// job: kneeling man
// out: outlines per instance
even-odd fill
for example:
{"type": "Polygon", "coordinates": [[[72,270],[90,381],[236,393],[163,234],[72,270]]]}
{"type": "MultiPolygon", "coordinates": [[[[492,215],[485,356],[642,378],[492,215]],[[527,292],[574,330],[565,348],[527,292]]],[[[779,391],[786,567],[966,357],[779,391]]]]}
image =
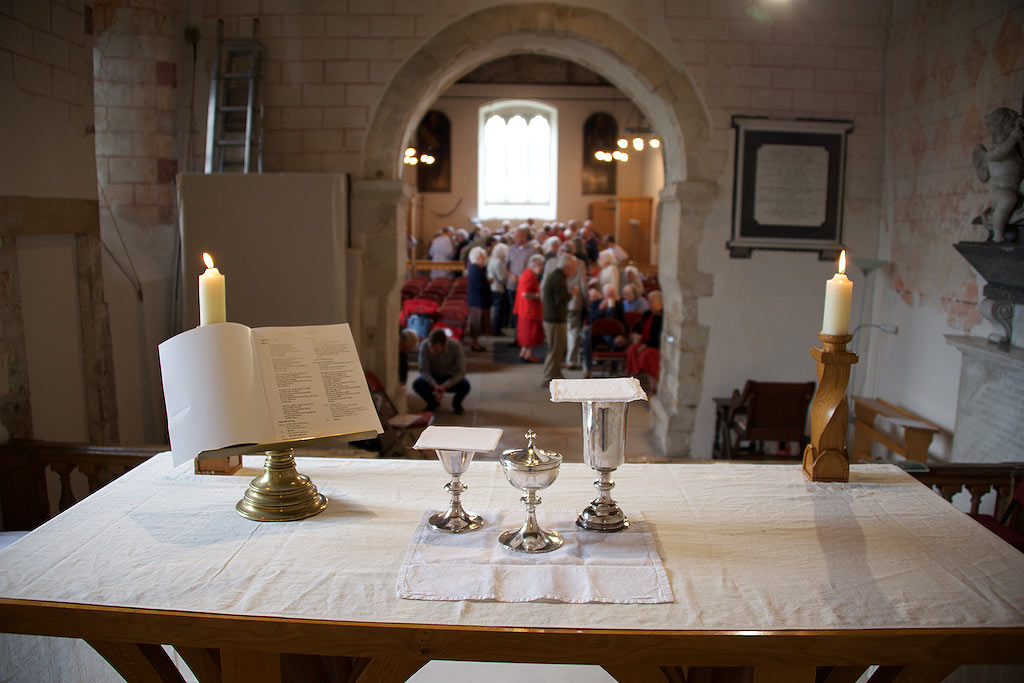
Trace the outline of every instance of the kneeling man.
{"type": "Polygon", "coordinates": [[[427,402],[426,410],[433,411],[437,409],[445,392],[455,393],[452,404],[454,413],[460,415],[465,411],[461,403],[470,390],[470,384],[465,378],[465,362],[463,349],[459,341],[448,338],[443,329],[434,329],[420,346],[418,358],[420,376],[413,383],[413,390],[427,402]]]}

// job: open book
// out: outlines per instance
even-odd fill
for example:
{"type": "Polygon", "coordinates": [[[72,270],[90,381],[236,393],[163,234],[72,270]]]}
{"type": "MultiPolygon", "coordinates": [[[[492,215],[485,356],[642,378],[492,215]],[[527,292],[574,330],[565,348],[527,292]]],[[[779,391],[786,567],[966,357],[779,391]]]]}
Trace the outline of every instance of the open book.
{"type": "Polygon", "coordinates": [[[369,392],[348,324],[251,329],[238,323],[220,323],[190,329],[160,344],[159,351],[170,439],[175,466],[194,458],[201,452],[244,444],[261,444],[383,430],[369,392]]]}

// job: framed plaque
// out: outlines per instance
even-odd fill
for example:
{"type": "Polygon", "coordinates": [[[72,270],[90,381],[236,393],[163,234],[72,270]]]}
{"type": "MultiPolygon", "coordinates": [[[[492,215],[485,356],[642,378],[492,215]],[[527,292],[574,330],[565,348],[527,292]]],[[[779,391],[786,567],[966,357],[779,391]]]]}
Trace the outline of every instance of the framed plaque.
{"type": "Polygon", "coordinates": [[[842,248],[842,216],[846,146],[846,136],[853,127],[852,121],[798,119],[787,120],[734,116],[731,121],[736,133],[732,239],[726,243],[732,258],[749,258],[754,249],[816,251],[822,259],[835,259],[842,248]]]}

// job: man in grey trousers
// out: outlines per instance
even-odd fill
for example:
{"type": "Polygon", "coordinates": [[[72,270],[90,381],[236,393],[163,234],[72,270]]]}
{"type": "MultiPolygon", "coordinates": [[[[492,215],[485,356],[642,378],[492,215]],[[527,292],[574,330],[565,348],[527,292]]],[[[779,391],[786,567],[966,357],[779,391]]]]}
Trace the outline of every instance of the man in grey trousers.
{"type": "Polygon", "coordinates": [[[544,364],[544,376],[542,385],[546,386],[552,379],[562,379],[562,364],[566,349],[566,320],[571,296],[578,293],[578,289],[570,290],[566,282],[575,274],[577,266],[575,257],[567,252],[558,255],[558,267],[545,278],[542,287],[543,326],[548,345],[548,349],[544,364]]]}

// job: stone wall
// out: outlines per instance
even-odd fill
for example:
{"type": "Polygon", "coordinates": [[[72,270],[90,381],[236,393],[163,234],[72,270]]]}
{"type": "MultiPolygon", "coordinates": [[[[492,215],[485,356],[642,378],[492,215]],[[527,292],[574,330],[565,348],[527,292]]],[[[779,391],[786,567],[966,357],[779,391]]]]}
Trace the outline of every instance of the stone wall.
{"type": "MultiPolygon", "coordinates": [[[[123,438],[128,442],[158,443],[167,441],[156,345],[178,330],[180,302],[175,299],[175,283],[178,276],[175,174],[188,168],[184,151],[187,145],[191,86],[192,51],[184,37],[185,18],[179,3],[172,0],[97,0],[93,6],[95,41],[94,79],[96,130],[96,160],[100,191],[101,225],[105,243],[104,276],[112,310],[111,319],[123,438]]],[[[205,111],[205,93],[198,91],[199,120],[205,111]]],[[[203,267],[197,254],[190,272],[198,273],[203,267]]]]}
{"type": "MultiPolygon", "coordinates": [[[[981,318],[977,307],[984,282],[951,246],[961,240],[985,240],[986,232],[970,223],[988,204],[987,189],[977,178],[971,162],[971,150],[979,143],[991,145],[982,120],[991,109],[1003,106],[1020,110],[1024,89],[1024,11],[1019,6],[1006,11],[1001,3],[936,3],[913,0],[894,1],[885,72],[886,145],[889,165],[885,187],[885,218],[880,231],[880,256],[894,264],[880,271],[877,321],[900,325],[899,336],[873,336],[867,390],[921,414],[949,429],[954,428],[961,355],[944,341],[944,334],[987,336],[992,327],[981,318]]],[[[949,450],[949,439],[940,439],[932,452],[943,457],[949,450]]]]}
{"type": "Polygon", "coordinates": [[[39,437],[53,439],[111,441],[118,437],[107,310],[100,275],[100,250],[94,144],[91,35],[93,30],[92,9],[79,0],[2,3],[0,10],[0,143],[4,158],[0,176],[0,439],[39,437]],[[32,262],[35,267],[19,272],[19,254],[32,262]],[[29,340],[48,342],[30,345],[29,340]]]}

